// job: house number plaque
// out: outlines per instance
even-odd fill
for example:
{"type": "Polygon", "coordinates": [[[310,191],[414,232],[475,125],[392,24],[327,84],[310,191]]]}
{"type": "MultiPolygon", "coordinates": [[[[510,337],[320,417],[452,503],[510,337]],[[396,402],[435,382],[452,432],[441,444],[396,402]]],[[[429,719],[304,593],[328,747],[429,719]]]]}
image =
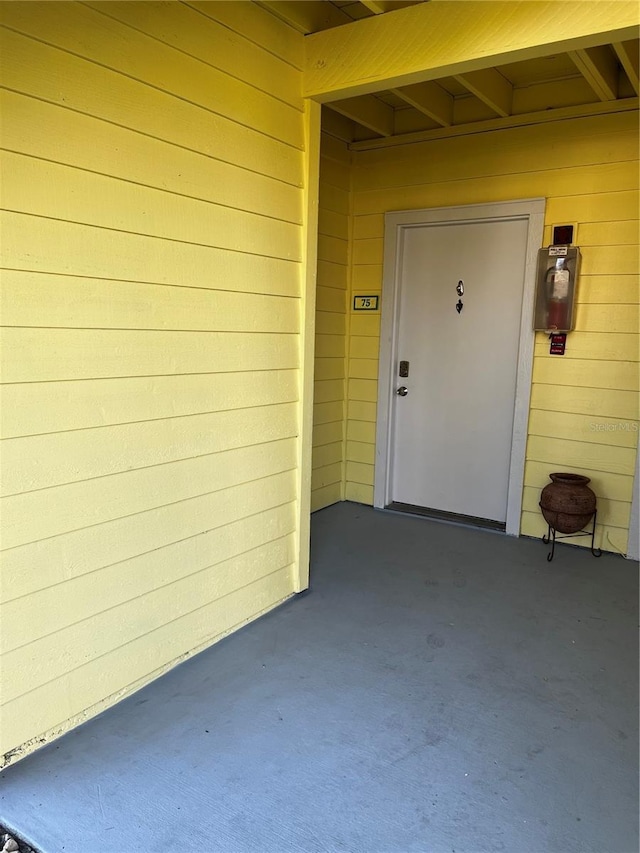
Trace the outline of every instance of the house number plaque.
{"type": "Polygon", "coordinates": [[[378,295],[355,295],[353,303],[353,311],[377,311],[378,307],[379,299],[378,295]]]}

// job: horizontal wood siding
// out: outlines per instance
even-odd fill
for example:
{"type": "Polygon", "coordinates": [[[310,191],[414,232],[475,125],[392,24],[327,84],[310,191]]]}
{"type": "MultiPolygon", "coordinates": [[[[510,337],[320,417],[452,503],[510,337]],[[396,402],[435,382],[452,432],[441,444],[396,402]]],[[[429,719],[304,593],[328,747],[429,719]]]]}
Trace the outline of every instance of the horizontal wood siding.
{"type": "MultiPolygon", "coordinates": [[[[3,262],[2,297],[2,665],[1,750],[9,762],[100,710],[291,595],[297,558],[296,485],[300,412],[300,312],[304,165],[304,129],[301,93],[302,37],[254,3],[186,2],[28,3],[3,4],[2,52],[3,262]]],[[[332,420],[330,401],[320,422],[332,420]]]]}
{"type": "Polygon", "coordinates": [[[344,465],[346,402],[347,281],[348,277],[350,153],[343,142],[323,131],[321,143],[319,212],[318,266],[316,312],[316,333],[312,492],[312,510],[318,510],[344,498],[344,465]]]}
{"type": "MultiPolygon", "coordinates": [[[[536,503],[551,471],[564,468],[588,475],[599,498],[597,541],[604,549],[626,553],[631,496],[638,437],[638,146],[637,113],[626,113],[361,152],[353,152],[353,215],[352,288],[373,293],[381,291],[384,215],[386,211],[491,202],[530,197],[547,197],[545,244],[551,241],[552,224],[578,223],[576,239],[584,258],[579,286],[576,331],[570,333],[564,358],[550,356],[547,337],[540,333],[536,339],[521,533],[538,537],[546,529],[536,503]]],[[[349,343],[349,384],[346,465],[346,498],[372,504],[379,339],[379,322],[377,317],[352,316],[349,343]]]]}

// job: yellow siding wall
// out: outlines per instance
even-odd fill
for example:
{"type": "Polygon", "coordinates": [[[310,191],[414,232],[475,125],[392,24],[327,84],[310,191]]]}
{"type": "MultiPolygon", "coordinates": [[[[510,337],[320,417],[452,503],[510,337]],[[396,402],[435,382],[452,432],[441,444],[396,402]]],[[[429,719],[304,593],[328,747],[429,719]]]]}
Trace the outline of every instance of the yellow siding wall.
{"type": "MultiPolygon", "coordinates": [[[[536,343],[521,532],[538,537],[545,527],[536,503],[550,471],[566,469],[587,474],[598,497],[599,542],[608,550],[626,552],[638,425],[638,138],[636,113],[625,113],[361,152],[353,152],[353,208],[352,289],[373,294],[381,290],[384,213],[388,211],[499,201],[540,196],[547,198],[545,244],[551,241],[551,224],[578,223],[577,240],[583,254],[576,330],[569,335],[565,357],[550,357],[547,337],[539,333],[536,343]]],[[[352,316],[349,345],[346,498],[372,504],[379,337],[379,316],[352,316]]]]}
{"type": "Polygon", "coordinates": [[[311,501],[312,511],[344,499],[344,436],[346,389],[346,308],[348,271],[350,154],[345,143],[323,132],[321,143],[319,208],[318,267],[316,309],[316,347],[314,409],[312,492],[311,501]]]}
{"type": "Polygon", "coordinates": [[[294,590],[297,443],[298,439],[303,156],[302,37],[253,3],[18,3],[2,3],[3,149],[3,393],[2,750],[11,760],[113,702],[178,661],[287,598],[294,590]]]}

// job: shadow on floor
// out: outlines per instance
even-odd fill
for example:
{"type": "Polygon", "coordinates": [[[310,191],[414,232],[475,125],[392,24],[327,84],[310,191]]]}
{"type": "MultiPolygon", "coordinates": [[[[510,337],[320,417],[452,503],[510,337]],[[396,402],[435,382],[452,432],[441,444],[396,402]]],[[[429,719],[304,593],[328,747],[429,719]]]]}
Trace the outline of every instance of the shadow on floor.
{"type": "Polygon", "coordinates": [[[638,666],[637,633],[638,565],[608,554],[596,561],[584,550],[560,544],[551,565],[540,542],[446,525],[345,503],[324,510],[313,517],[312,594],[292,601],[176,669],[107,712],[1,774],[0,819],[46,853],[96,853],[114,849],[140,853],[270,853],[344,851],[351,853],[473,853],[504,850],[510,853],[629,853],[638,849],[638,666]]]}

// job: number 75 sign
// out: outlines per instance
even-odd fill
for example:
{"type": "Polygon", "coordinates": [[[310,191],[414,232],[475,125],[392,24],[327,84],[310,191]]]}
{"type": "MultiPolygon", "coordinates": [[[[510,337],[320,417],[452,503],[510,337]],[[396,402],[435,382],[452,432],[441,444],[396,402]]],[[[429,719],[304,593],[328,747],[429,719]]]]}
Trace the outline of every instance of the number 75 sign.
{"type": "Polygon", "coordinates": [[[377,311],[379,298],[378,295],[355,295],[353,302],[353,311],[377,311]]]}

